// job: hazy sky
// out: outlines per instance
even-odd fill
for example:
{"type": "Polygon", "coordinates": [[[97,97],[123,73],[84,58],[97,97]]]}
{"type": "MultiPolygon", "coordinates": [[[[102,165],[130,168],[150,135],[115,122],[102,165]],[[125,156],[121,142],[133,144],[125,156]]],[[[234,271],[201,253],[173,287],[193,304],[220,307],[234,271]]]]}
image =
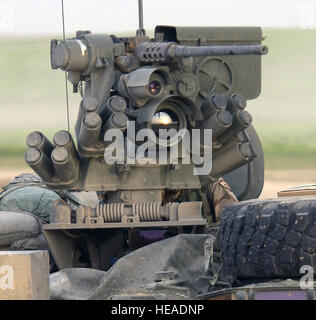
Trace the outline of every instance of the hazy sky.
{"type": "MultiPolygon", "coordinates": [[[[259,25],[265,27],[287,27],[316,28],[316,0],[191,0],[144,0],[145,27],[152,30],[156,24],[185,25],[259,25]]],[[[88,0],[84,1],[72,0],[64,0],[66,27],[67,33],[72,33],[78,30],[86,29],[95,32],[116,32],[136,29],[138,24],[137,11],[137,0],[88,0]]],[[[61,33],[61,0],[0,0],[0,34],[38,34],[61,33]]]]}

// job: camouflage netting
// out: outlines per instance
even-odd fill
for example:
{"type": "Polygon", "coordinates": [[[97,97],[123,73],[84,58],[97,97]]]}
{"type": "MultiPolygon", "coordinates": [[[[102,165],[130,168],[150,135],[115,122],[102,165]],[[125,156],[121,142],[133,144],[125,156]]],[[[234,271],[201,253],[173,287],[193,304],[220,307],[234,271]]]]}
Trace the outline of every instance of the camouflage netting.
{"type": "Polygon", "coordinates": [[[59,195],[52,191],[42,187],[32,186],[26,186],[11,191],[6,194],[1,198],[0,203],[0,210],[4,211],[25,212],[31,213],[43,221],[47,223],[49,222],[52,209],[52,204],[58,199],[60,199],[59,195]]]}
{"type": "Polygon", "coordinates": [[[18,176],[11,180],[9,184],[3,187],[3,191],[0,195],[0,250],[4,248],[10,248],[10,250],[41,250],[48,249],[47,243],[42,233],[42,223],[50,223],[50,218],[54,202],[62,197],[67,201],[73,209],[80,203],[85,204],[85,198],[91,202],[97,201],[96,197],[84,193],[82,196],[77,193],[71,193],[64,191],[59,194],[47,188],[40,177],[35,174],[26,173],[18,176]]]}
{"type": "Polygon", "coordinates": [[[26,173],[22,173],[10,181],[8,185],[2,187],[4,191],[6,191],[11,188],[32,183],[33,184],[43,184],[43,182],[41,178],[36,174],[26,173]]]}
{"type": "Polygon", "coordinates": [[[36,174],[25,173],[16,177],[7,185],[3,187],[3,191],[0,195],[0,210],[6,211],[23,212],[27,212],[32,214],[39,218],[43,223],[49,223],[53,203],[58,199],[63,198],[73,210],[80,204],[94,206],[98,204],[98,199],[95,192],[69,192],[65,190],[57,192],[51,190],[45,185],[40,177],[36,174]]]}
{"type": "Polygon", "coordinates": [[[8,185],[3,187],[3,191],[0,195],[0,248],[9,248],[12,250],[32,250],[47,249],[47,243],[42,233],[42,223],[49,223],[53,203],[60,198],[58,194],[46,188],[39,176],[32,174],[21,174],[13,179],[8,185]]]}

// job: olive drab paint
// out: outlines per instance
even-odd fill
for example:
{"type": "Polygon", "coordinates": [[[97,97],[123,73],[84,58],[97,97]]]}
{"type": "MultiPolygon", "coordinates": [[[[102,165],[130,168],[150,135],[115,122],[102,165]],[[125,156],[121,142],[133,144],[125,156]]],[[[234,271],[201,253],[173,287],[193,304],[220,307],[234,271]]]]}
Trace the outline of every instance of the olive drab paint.
{"type": "MultiPolygon", "coordinates": [[[[86,259],[92,268],[109,268],[109,256],[123,244],[122,229],[137,228],[181,228],[185,226],[205,226],[207,222],[202,213],[202,201],[173,202],[164,204],[164,196],[169,192],[176,193],[180,190],[199,190],[220,177],[231,173],[252,163],[260,164],[254,174],[263,175],[263,162],[261,145],[252,126],[252,116],[245,110],[248,100],[257,98],[261,89],[261,56],[267,53],[267,47],[262,44],[262,31],[260,27],[191,27],[157,26],[152,39],[147,36],[143,26],[142,1],[139,1],[139,28],[134,36],[125,37],[106,34],[94,34],[89,31],[78,31],[73,39],[51,40],[50,52],[52,68],[65,71],[75,93],[82,93],[75,129],[75,138],[67,131],[63,130],[56,133],[51,143],[42,133],[35,131],[28,136],[25,157],[26,162],[44,181],[47,186],[55,190],[86,191],[96,191],[102,201],[97,207],[80,206],[75,212],[65,203],[60,202],[55,205],[50,224],[44,226],[44,232],[56,262],[59,268],[75,266],[79,260],[86,259]],[[119,161],[106,162],[115,150],[107,149],[111,143],[107,138],[112,129],[118,131],[124,150],[119,150],[119,161]],[[152,133],[145,141],[158,152],[151,152],[134,139],[143,129],[150,129],[152,133]],[[78,258],[81,242],[74,236],[79,229],[87,231],[83,236],[85,247],[89,242],[88,257],[78,258]],[[189,161],[183,154],[180,141],[186,138],[177,132],[189,132],[190,138],[189,161]],[[160,158],[168,161],[159,162],[159,152],[162,148],[167,150],[167,155],[160,158]],[[210,164],[211,172],[201,170],[206,159],[210,164]],[[129,123],[134,123],[134,133],[127,129],[129,123]],[[176,157],[172,147],[175,143],[179,147],[176,157]],[[200,139],[191,139],[198,130],[200,139]],[[167,133],[162,139],[159,135],[162,129],[167,133]],[[202,134],[211,130],[212,137],[202,134]],[[101,257],[106,250],[107,261],[101,257]],[[130,159],[141,160],[131,164],[130,159]]],[[[261,192],[263,179],[253,184],[247,170],[246,178],[233,178],[237,189],[247,189],[248,194],[261,192]]]]}

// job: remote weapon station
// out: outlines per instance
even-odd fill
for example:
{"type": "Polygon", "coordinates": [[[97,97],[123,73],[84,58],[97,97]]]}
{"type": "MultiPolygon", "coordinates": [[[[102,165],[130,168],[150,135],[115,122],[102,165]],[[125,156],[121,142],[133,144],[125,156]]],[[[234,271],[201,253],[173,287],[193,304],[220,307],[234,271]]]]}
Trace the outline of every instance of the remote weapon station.
{"type": "Polygon", "coordinates": [[[112,257],[118,257],[122,249],[132,245],[134,234],[145,229],[167,229],[179,232],[196,232],[207,224],[200,201],[164,202],[165,193],[180,190],[199,190],[215,179],[223,175],[239,199],[255,198],[260,194],[263,184],[263,158],[261,144],[251,124],[252,117],[245,109],[248,100],[256,98],[260,94],[261,84],[261,55],[267,54],[267,47],[261,45],[262,32],[260,27],[190,27],[156,26],[153,39],[147,37],[143,25],[142,1],[139,1],[139,27],[135,36],[126,37],[104,34],[95,35],[88,31],[78,31],[75,38],[51,41],[51,67],[65,71],[74,91],[82,94],[75,130],[77,144],[69,131],[62,130],[56,133],[51,143],[41,132],[33,131],[27,138],[26,162],[43,180],[48,187],[55,190],[82,191],[96,191],[102,201],[95,207],[81,205],[75,208],[65,202],[56,203],[50,224],[44,225],[44,232],[57,265],[61,269],[66,267],[85,266],[101,269],[109,268],[112,257]],[[194,149],[184,152],[183,141],[196,146],[196,142],[193,138],[195,129],[200,129],[202,138],[205,130],[212,129],[211,141],[199,140],[198,149],[200,155],[209,155],[208,144],[212,146],[212,169],[210,173],[195,174],[203,164],[193,161],[196,156],[194,149]],[[139,144],[137,138],[144,129],[149,129],[150,135],[139,144]],[[113,131],[121,143],[121,148],[113,152],[113,131]],[[165,151],[165,162],[157,161],[161,151],[165,151]],[[161,130],[168,135],[160,135],[161,130]]]}

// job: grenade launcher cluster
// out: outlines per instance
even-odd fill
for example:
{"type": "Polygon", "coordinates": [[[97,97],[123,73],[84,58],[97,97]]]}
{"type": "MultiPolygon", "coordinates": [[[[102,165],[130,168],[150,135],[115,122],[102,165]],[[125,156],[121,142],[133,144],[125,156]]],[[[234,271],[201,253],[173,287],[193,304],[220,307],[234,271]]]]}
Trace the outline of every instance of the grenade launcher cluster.
{"type": "Polygon", "coordinates": [[[129,181],[135,185],[135,177],[139,177],[139,172],[144,172],[152,178],[137,184],[137,189],[192,188],[200,187],[198,178],[184,173],[189,165],[169,166],[132,166],[119,164],[108,166],[104,160],[104,151],[106,144],[103,137],[108,129],[116,128],[125,133],[129,121],[136,121],[136,131],[145,128],[151,128],[155,131],[161,128],[191,129],[212,129],[213,149],[213,165],[211,176],[218,177],[253,159],[256,153],[244,130],[251,125],[252,117],[245,109],[248,100],[257,97],[260,91],[261,65],[261,55],[267,53],[267,48],[261,45],[261,28],[185,28],[158,26],[155,30],[155,39],[150,39],[144,35],[123,38],[110,35],[94,35],[86,31],[77,31],[76,38],[63,41],[51,40],[51,68],[65,70],[75,92],[84,87],[83,98],[81,103],[75,128],[77,143],[77,147],[68,131],[58,131],[51,142],[40,132],[32,132],[26,140],[30,149],[26,152],[26,161],[43,179],[50,187],[62,189],[107,191],[133,188],[129,181]],[[124,172],[128,172],[129,179],[122,186],[121,179],[124,172]],[[168,178],[172,170],[172,180],[168,178]]]}

